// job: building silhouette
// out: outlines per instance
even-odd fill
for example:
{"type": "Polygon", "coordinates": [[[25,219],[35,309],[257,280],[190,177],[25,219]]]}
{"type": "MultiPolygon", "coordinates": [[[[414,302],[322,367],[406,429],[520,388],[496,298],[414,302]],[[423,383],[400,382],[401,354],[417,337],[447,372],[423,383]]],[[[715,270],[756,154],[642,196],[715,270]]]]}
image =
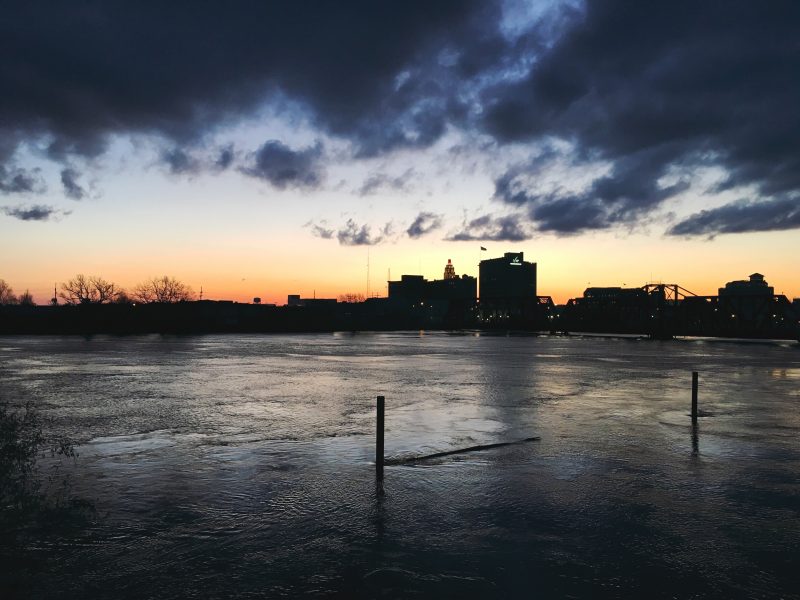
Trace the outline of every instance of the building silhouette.
{"type": "Polygon", "coordinates": [[[537,291],[537,264],[525,261],[522,251],[517,253],[505,253],[502,257],[480,261],[480,295],[480,319],[485,324],[503,326],[510,325],[521,326],[536,319],[538,302],[537,291]]]}
{"type": "Polygon", "coordinates": [[[448,259],[443,279],[430,281],[419,275],[402,275],[399,281],[388,281],[389,301],[395,310],[404,311],[418,321],[425,323],[440,323],[447,326],[463,326],[472,324],[477,296],[477,279],[467,275],[457,276],[453,263],[448,259]]]}
{"type": "Polygon", "coordinates": [[[723,288],[719,288],[718,292],[720,297],[729,296],[774,296],[774,288],[768,285],[761,273],[754,273],[749,276],[749,280],[740,280],[728,282],[723,288]]]}

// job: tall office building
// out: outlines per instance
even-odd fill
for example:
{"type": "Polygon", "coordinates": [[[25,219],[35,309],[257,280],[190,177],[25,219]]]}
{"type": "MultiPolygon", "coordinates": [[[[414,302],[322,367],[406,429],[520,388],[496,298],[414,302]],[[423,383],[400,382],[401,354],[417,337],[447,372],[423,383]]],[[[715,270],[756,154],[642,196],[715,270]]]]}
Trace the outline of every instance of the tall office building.
{"type": "Polygon", "coordinates": [[[479,295],[482,302],[486,301],[510,299],[537,298],[537,284],[536,263],[526,262],[522,252],[516,253],[505,253],[503,257],[480,261],[480,270],[479,295]]]}
{"type": "Polygon", "coordinates": [[[537,293],[537,263],[526,262],[522,252],[506,253],[502,257],[480,261],[479,293],[481,318],[485,321],[501,323],[505,320],[528,320],[535,317],[538,302],[537,293]]]}

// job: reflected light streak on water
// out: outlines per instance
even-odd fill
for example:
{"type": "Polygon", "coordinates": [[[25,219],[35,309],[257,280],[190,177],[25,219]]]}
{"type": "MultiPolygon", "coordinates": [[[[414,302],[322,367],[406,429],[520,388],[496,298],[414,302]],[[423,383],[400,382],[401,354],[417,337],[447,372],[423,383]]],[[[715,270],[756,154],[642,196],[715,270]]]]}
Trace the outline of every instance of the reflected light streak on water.
{"type": "Polygon", "coordinates": [[[516,596],[797,597],[800,529],[800,413],[800,351],[796,344],[739,344],[702,341],[658,342],[620,339],[389,333],[350,335],[46,338],[0,337],[0,399],[19,403],[29,399],[50,419],[55,432],[78,438],[80,459],[69,474],[76,494],[94,502],[100,518],[80,530],[30,541],[22,553],[2,553],[18,574],[8,580],[20,595],[57,597],[322,596],[516,596]],[[539,442],[386,469],[383,495],[376,488],[373,476],[374,397],[387,396],[386,454],[397,458],[540,435],[539,442]],[[694,452],[688,411],[692,369],[700,371],[700,407],[711,416],[701,418],[694,452]]]}

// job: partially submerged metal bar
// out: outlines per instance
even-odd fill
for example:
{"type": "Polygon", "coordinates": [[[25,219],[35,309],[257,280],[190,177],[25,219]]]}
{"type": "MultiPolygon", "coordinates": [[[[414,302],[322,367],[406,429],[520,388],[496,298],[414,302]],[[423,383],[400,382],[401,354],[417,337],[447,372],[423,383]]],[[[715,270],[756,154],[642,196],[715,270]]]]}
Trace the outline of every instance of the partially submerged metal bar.
{"type": "Polygon", "coordinates": [[[390,465],[411,464],[433,459],[462,454],[483,451],[508,446],[531,442],[540,440],[540,437],[530,437],[521,440],[482,445],[426,455],[401,458],[388,459],[384,463],[390,465]]]}

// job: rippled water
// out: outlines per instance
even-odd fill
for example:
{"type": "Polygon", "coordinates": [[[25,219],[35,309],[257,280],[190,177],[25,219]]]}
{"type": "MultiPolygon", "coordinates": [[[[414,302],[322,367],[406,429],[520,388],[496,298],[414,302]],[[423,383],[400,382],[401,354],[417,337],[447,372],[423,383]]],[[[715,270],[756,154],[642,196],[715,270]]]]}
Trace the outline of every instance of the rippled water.
{"type": "Polygon", "coordinates": [[[8,568],[0,581],[14,595],[55,598],[293,597],[303,594],[350,597],[799,597],[800,573],[800,347],[796,344],[744,344],[691,340],[664,342],[625,339],[389,333],[349,335],[46,338],[0,337],[0,400],[35,403],[56,431],[79,440],[79,461],[68,472],[74,494],[95,503],[97,518],[79,527],[27,539],[23,548],[5,547],[0,555],[8,568]],[[374,397],[386,395],[386,455],[397,458],[538,436],[541,441],[387,468],[382,492],[374,480],[374,397]],[[700,406],[706,413],[693,435],[688,413],[692,370],[700,371],[700,406]]]}

